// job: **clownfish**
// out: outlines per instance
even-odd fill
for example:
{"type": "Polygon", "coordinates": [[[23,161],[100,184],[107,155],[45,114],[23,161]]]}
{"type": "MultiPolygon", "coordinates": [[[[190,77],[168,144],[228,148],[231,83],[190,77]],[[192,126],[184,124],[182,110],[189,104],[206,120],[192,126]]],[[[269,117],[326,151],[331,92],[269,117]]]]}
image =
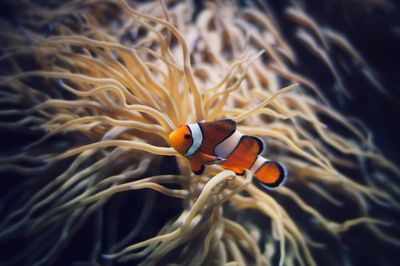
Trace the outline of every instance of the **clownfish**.
{"type": "Polygon", "coordinates": [[[207,164],[218,164],[225,169],[231,170],[240,175],[244,174],[246,169],[250,170],[255,176],[262,186],[268,189],[275,189],[281,186],[286,182],[287,176],[287,170],[283,165],[277,162],[267,159],[260,155],[264,150],[265,145],[263,140],[258,137],[243,134],[236,129],[236,122],[230,118],[213,122],[206,122],[182,125],[169,134],[169,142],[174,149],[189,160],[193,172],[198,175],[202,174],[207,164]]]}

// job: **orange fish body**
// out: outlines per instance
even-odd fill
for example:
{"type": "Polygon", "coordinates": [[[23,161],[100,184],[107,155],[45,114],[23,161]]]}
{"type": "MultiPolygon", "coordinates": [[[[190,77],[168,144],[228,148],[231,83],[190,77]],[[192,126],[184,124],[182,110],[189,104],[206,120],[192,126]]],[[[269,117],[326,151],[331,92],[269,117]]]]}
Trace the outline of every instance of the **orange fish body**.
{"type": "Polygon", "coordinates": [[[217,164],[226,169],[231,170],[238,174],[244,174],[245,170],[247,169],[253,172],[259,182],[265,187],[269,189],[274,189],[284,184],[287,177],[287,172],[285,167],[280,163],[266,159],[260,155],[263,151],[265,146],[263,140],[255,136],[244,135],[236,129],[236,121],[229,119],[225,119],[213,122],[207,122],[183,125],[170,133],[169,138],[171,146],[188,159],[191,163],[192,171],[196,174],[202,174],[207,164],[217,164]]]}

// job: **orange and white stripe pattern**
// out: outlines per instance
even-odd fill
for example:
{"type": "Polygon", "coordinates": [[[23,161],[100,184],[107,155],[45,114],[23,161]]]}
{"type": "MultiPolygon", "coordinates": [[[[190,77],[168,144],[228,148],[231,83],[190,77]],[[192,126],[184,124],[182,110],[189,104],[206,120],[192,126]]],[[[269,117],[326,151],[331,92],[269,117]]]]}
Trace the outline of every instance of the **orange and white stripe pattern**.
{"type": "Polygon", "coordinates": [[[236,122],[230,119],[226,119],[213,122],[207,122],[183,125],[175,130],[169,135],[169,139],[172,147],[173,147],[190,161],[192,169],[195,174],[201,174],[204,170],[204,165],[209,164],[217,164],[226,169],[231,170],[238,174],[244,174],[246,169],[252,171],[260,184],[269,189],[275,189],[284,184],[287,178],[287,170],[283,165],[277,162],[269,160],[260,155],[263,151],[265,146],[263,140],[258,137],[243,134],[236,129],[236,122]]]}

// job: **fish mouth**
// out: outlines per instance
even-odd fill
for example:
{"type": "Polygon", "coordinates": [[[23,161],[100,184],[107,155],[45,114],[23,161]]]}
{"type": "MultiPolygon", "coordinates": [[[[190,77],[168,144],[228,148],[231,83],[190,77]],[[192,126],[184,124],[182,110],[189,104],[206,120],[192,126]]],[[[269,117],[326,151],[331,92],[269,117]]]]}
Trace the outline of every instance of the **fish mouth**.
{"type": "Polygon", "coordinates": [[[177,143],[176,144],[177,135],[176,137],[176,132],[175,130],[171,132],[168,137],[169,138],[169,142],[172,147],[175,148],[177,143]]]}
{"type": "Polygon", "coordinates": [[[184,154],[185,148],[183,147],[184,145],[181,140],[181,137],[177,130],[175,130],[171,132],[168,137],[169,137],[169,142],[172,148],[173,148],[178,152],[182,154],[184,154]]]}

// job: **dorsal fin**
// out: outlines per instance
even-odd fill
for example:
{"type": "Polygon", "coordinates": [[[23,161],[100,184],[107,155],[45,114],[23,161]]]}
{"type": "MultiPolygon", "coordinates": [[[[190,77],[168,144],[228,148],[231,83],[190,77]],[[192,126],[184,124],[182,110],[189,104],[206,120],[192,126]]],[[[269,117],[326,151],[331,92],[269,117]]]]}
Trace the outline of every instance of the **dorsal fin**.
{"type": "Polygon", "coordinates": [[[225,129],[228,132],[234,132],[236,129],[237,125],[235,121],[231,119],[221,119],[223,120],[219,120],[212,122],[210,122],[219,128],[221,129],[225,129]]]}
{"type": "Polygon", "coordinates": [[[260,154],[264,151],[265,146],[264,141],[260,138],[256,136],[245,135],[241,138],[246,138],[246,141],[253,144],[252,146],[251,144],[251,150],[256,149],[255,152],[255,154],[259,155],[260,154]],[[257,145],[254,145],[255,144],[257,145]]]}
{"type": "Polygon", "coordinates": [[[203,143],[201,150],[204,153],[212,155],[216,155],[214,150],[216,146],[228,138],[236,132],[236,122],[231,119],[225,119],[212,122],[205,122],[199,123],[201,129],[203,134],[204,139],[203,143]]]}

